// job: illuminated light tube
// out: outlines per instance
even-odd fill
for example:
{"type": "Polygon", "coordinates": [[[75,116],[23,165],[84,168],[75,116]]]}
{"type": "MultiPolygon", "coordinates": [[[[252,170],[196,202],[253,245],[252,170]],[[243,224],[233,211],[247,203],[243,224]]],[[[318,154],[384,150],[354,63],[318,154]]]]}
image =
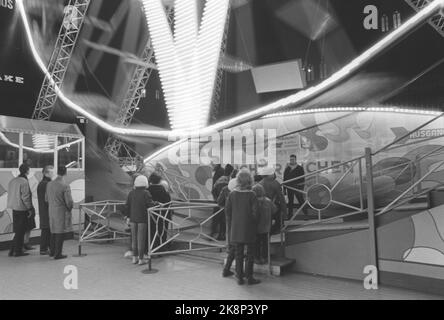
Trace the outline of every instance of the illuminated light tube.
{"type": "Polygon", "coordinates": [[[124,128],[115,127],[86,110],[81,106],[78,105],[68,98],[56,84],[42,59],[39,55],[32,38],[32,35],[28,19],[24,7],[23,0],[16,0],[16,4],[25,29],[26,38],[34,58],[37,64],[49,81],[52,86],[53,86],[56,93],[59,98],[68,108],[90,120],[103,129],[117,135],[140,136],[159,138],[167,138],[171,132],[170,130],[147,130],[124,128]]]}
{"type": "MultiPolygon", "coordinates": [[[[217,123],[199,130],[200,135],[208,135],[217,131],[237,125],[263,116],[272,112],[276,112],[289,106],[303,103],[326,91],[341,81],[367,63],[373,58],[381,53],[389,46],[400,40],[421,24],[425,22],[444,6],[444,0],[435,0],[413,16],[398,28],[394,30],[377,43],[368,49],[362,54],[354,59],[341,69],[319,84],[274,102],[251,111],[217,123]]],[[[163,138],[167,138],[172,135],[179,136],[187,136],[189,132],[178,130],[147,130],[116,127],[97,117],[73,102],[65,96],[61,90],[55,84],[51,76],[36,49],[32,36],[22,0],[15,0],[25,28],[28,43],[30,47],[36,62],[45,75],[49,78],[51,85],[53,85],[58,96],[69,108],[87,118],[103,129],[117,135],[163,138]]]]}
{"type": "MultiPolygon", "coordinates": [[[[46,154],[53,153],[54,151],[63,149],[71,146],[72,145],[82,142],[83,139],[79,139],[63,145],[57,146],[57,148],[49,149],[31,148],[33,147],[22,146],[23,150],[29,151],[42,154],[46,154]]],[[[20,149],[20,145],[16,144],[11,141],[5,136],[3,132],[0,131],[0,139],[7,144],[17,149],[20,149]]]]}
{"type": "Polygon", "coordinates": [[[296,110],[285,112],[275,113],[267,115],[263,117],[263,119],[302,114],[318,113],[327,112],[336,112],[340,111],[345,112],[360,112],[364,111],[373,112],[386,112],[409,113],[421,115],[431,115],[433,116],[444,115],[444,113],[439,111],[413,109],[390,107],[329,107],[326,108],[317,108],[300,110],[296,110]]]}
{"type": "Polygon", "coordinates": [[[34,134],[32,137],[32,141],[35,148],[39,150],[50,150],[53,146],[54,148],[56,136],[50,136],[43,134],[34,134]]]}
{"type": "Polygon", "coordinates": [[[205,4],[201,25],[199,28],[197,1],[183,0],[176,0],[174,8],[174,34],[172,34],[165,12],[162,0],[142,0],[143,7],[155,54],[169,117],[170,125],[173,130],[193,131],[207,127],[208,123],[217,69],[219,64],[221,47],[228,12],[229,0],[208,0],[205,4]]]}

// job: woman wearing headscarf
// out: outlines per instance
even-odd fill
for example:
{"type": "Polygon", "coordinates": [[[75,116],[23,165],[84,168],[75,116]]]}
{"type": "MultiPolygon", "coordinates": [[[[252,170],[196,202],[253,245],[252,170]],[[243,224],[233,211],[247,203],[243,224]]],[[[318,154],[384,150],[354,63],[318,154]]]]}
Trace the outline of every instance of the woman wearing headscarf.
{"type": "Polygon", "coordinates": [[[257,199],[255,194],[252,190],[252,185],[253,179],[248,169],[242,169],[237,176],[237,187],[230,193],[226,202],[225,210],[226,214],[229,239],[227,240],[234,245],[235,249],[236,271],[236,275],[239,285],[244,284],[244,276],[247,280],[247,284],[253,285],[261,282],[253,277],[253,271],[255,251],[257,215],[257,199]],[[244,273],[244,253],[246,247],[246,265],[244,273]]]}
{"type": "MultiPolygon", "coordinates": [[[[212,237],[215,237],[216,233],[218,234],[216,239],[219,241],[226,241],[226,226],[225,215],[224,211],[218,208],[214,208],[214,213],[219,212],[214,218],[212,222],[212,237]]],[[[224,187],[228,186],[229,181],[230,177],[234,170],[234,166],[227,164],[224,169],[224,174],[217,180],[212,189],[212,194],[215,201],[217,200],[222,191],[224,187]]]]}
{"type": "Polygon", "coordinates": [[[259,174],[263,179],[258,183],[264,188],[265,192],[265,196],[271,200],[275,204],[278,209],[273,215],[274,223],[272,226],[271,234],[279,233],[283,217],[287,216],[287,207],[283,191],[280,183],[276,180],[275,169],[271,167],[263,167],[259,169],[259,174]]]}

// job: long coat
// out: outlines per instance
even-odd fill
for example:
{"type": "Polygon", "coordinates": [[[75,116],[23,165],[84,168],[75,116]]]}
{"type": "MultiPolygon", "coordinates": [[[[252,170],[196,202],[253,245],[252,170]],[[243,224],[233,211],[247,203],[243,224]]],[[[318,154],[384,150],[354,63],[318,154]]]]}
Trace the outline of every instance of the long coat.
{"type": "Polygon", "coordinates": [[[281,187],[279,183],[274,178],[268,177],[266,177],[259,182],[263,187],[265,191],[265,196],[271,200],[272,202],[278,206],[280,210],[280,214],[283,216],[287,216],[287,207],[284,195],[281,187]]]}
{"type": "Polygon", "coordinates": [[[72,231],[72,215],[71,211],[73,208],[73,201],[71,195],[71,191],[69,185],[67,185],[61,177],[57,177],[54,181],[48,183],[47,187],[46,196],[47,201],[49,206],[49,215],[50,229],[51,233],[58,234],[66,233],[72,231]]]}
{"type": "Polygon", "coordinates": [[[49,219],[49,208],[48,204],[46,200],[46,193],[47,185],[52,180],[46,177],[43,177],[42,181],[38,184],[37,191],[38,202],[40,221],[40,227],[41,229],[45,229],[50,228],[49,219]]]}
{"type": "Polygon", "coordinates": [[[241,243],[248,244],[256,242],[257,222],[257,199],[255,193],[251,190],[241,190],[235,189],[230,193],[226,202],[225,211],[227,220],[228,234],[228,243],[241,243]]]}
{"type": "Polygon", "coordinates": [[[258,198],[257,225],[257,233],[260,234],[269,233],[271,228],[272,215],[276,212],[277,208],[276,207],[272,201],[266,197],[261,197],[263,198],[258,198]]]}
{"type": "Polygon", "coordinates": [[[130,222],[137,223],[141,223],[148,224],[148,213],[147,209],[155,205],[152,199],[150,192],[143,187],[138,187],[131,191],[128,195],[126,206],[126,211],[125,215],[130,218],[130,222]]]}

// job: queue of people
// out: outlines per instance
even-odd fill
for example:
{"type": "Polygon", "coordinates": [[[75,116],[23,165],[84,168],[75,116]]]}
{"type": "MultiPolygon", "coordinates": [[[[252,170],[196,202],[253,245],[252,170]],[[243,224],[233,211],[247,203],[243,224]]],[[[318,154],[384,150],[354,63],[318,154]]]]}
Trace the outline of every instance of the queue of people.
{"type": "MultiPolygon", "coordinates": [[[[304,190],[304,170],[301,165],[297,164],[295,155],[290,155],[290,162],[284,172],[284,190],[277,180],[274,168],[262,167],[254,178],[248,168],[244,167],[239,170],[228,164],[223,169],[219,164],[214,168],[212,196],[222,210],[216,209],[217,214],[213,222],[211,234],[216,240],[227,241],[228,256],[223,271],[223,277],[228,277],[235,274],[240,286],[246,282],[251,285],[261,282],[253,277],[253,263],[264,264],[268,261],[268,247],[269,235],[279,231],[284,217],[292,215],[295,196],[301,207],[305,204],[303,195],[298,190],[304,190]],[[237,261],[235,273],[230,271],[233,261],[237,261]],[[287,205],[284,192],[288,197],[287,205]]],[[[73,202],[69,185],[64,181],[67,171],[66,167],[59,167],[55,178],[53,166],[46,166],[42,171],[43,177],[37,188],[41,235],[40,254],[52,257],[57,260],[67,258],[63,253],[63,244],[66,233],[72,232],[72,216],[73,202]]],[[[141,174],[134,179],[134,188],[128,195],[124,213],[131,228],[131,242],[130,249],[126,255],[132,258],[132,263],[141,265],[147,263],[148,243],[147,235],[148,221],[147,209],[157,205],[168,205],[171,201],[168,184],[155,172],[148,178],[141,174]]],[[[32,203],[32,195],[28,180],[30,168],[27,164],[22,164],[19,169],[20,174],[8,184],[8,206],[13,212],[13,228],[14,236],[9,256],[19,257],[28,255],[26,251],[32,249],[26,241],[26,234],[35,228],[35,210],[32,203]]],[[[158,219],[150,224],[152,237],[156,233],[156,238],[151,239],[156,247],[167,241],[168,220],[172,217],[170,210],[164,210],[166,219],[158,219]]],[[[306,209],[302,207],[303,213],[307,213],[306,209]]]]}
{"type": "MultiPolygon", "coordinates": [[[[268,260],[268,239],[271,229],[271,222],[276,210],[276,206],[273,203],[266,195],[265,188],[259,183],[254,184],[252,175],[247,168],[243,168],[238,172],[230,169],[233,167],[226,165],[231,173],[230,178],[226,175],[222,187],[215,185],[213,196],[217,195],[217,203],[223,210],[226,219],[227,247],[228,256],[222,273],[223,277],[228,277],[235,274],[239,285],[245,284],[245,278],[248,285],[253,285],[261,282],[253,277],[253,271],[254,263],[263,264],[268,260]],[[234,273],[230,270],[233,262],[236,261],[236,269],[234,273]],[[245,257],[245,269],[244,266],[244,255],[245,257]]],[[[269,176],[261,176],[262,180],[269,176]]]]}
{"type": "Polygon", "coordinates": [[[303,195],[293,189],[304,191],[304,170],[296,161],[296,155],[291,155],[289,164],[285,170],[284,178],[284,190],[276,179],[275,169],[268,167],[259,168],[258,174],[254,178],[248,168],[243,168],[238,172],[230,165],[226,165],[223,175],[220,164],[215,172],[215,176],[219,172],[220,176],[214,180],[212,193],[226,220],[226,228],[221,226],[222,219],[216,216],[216,221],[213,225],[212,234],[216,233],[218,225],[220,229],[217,240],[226,240],[219,235],[226,230],[227,238],[227,257],[222,274],[223,277],[236,276],[238,284],[241,285],[245,283],[253,285],[261,282],[253,277],[254,263],[265,264],[269,258],[268,247],[270,234],[279,232],[284,217],[292,217],[295,196],[306,215],[303,195]],[[231,272],[232,262],[236,261],[235,273],[231,272]],[[285,199],[285,192],[289,197],[288,205],[285,199]],[[285,183],[289,179],[289,184],[285,183]]]}
{"type": "MultiPolygon", "coordinates": [[[[66,233],[72,232],[72,215],[73,203],[70,186],[65,181],[65,177],[67,173],[66,167],[59,167],[54,180],[53,166],[46,166],[42,171],[43,177],[37,188],[37,197],[38,201],[41,233],[40,251],[40,255],[48,255],[56,260],[67,258],[63,253],[63,244],[66,233]]],[[[25,242],[26,234],[36,227],[35,222],[35,211],[32,201],[32,195],[28,180],[30,169],[27,164],[22,164],[19,168],[20,175],[9,182],[8,189],[8,208],[13,211],[13,228],[14,236],[11,247],[9,252],[9,256],[20,257],[29,255],[26,251],[34,249],[25,242]]]]}

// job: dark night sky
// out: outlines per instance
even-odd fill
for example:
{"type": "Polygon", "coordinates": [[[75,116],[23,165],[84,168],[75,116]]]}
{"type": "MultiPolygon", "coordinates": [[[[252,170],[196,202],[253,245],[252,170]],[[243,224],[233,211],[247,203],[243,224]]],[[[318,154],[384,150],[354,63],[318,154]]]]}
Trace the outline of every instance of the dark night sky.
{"type": "Polygon", "coordinates": [[[7,75],[22,76],[25,80],[23,85],[19,84],[0,81],[0,102],[1,114],[30,117],[32,113],[34,103],[38,95],[39,87],[43,79],[40,73],[30,58],[30,53],[26,45],[26,41],[22,32],[22,27],[21,22],[18,16],[18,11],[0,7],[0,76],[7,75]]]}
{"type": "MultiPolygon", "coordinates": [[[[251,60],[255,65],[259,65],[298,58],[302,58],[306,55],[309,42],[303,35],[278,19],[275,14],[281,7],[294,0],[253,0],[250,5],[237,9],[233,15],[230,25],[230,38],[227,51],[232,55],[251,60]],[[248,28],[254,30],[254,39],[241,39],[248,36],[248,28]],[[245,20],[245,15],[251,10],[253,19],[245,20]]],[[[16,11],[0,7],[0,74],[14,74],[25,78],[25,85],[0,82],[0,100],[1,114],[30,117],[43,79],[41,74],[31,59],[16,11]]],[[[425,25],[403,42],[365,68],[366,72],[390,72],[408,78],[412,77],[444,56],[444,40],[430,25],[425,25]]],[[[365,5],[376,4],[380,10],[380,14],[385,13],[390,17],[394,10],[400,11],[404,20],[415,12],[402,0],[331,0],[329,4],[339,23],[340,32],[349,42],[355,56],[384,35],[379,31],[369,31],[364,29],[362,23],[364,16],[362,12],[365,5]]],[[[293,91],[256,95],[250,73],[226,76],[223,89],[221,117],[250,108],[258,103],[264,103],[289,94],[293,91]]],[[[442,97],[444,90],[441,79],[444,69],[442,65],[400,95],[392,99],[394,103],[434,101],[442,97]]],[[[89,73],[76,84],[77,91],[91,91],[103,94],[112,88],[117,58],[104,54],[104,59],[99,65],[93,78],[89,73]]],[[[160,89],[158,77],[154,73],[146,98],[141,101],[141,110],[136,115],[135,121],[165,126],[166,114],[162,99],[155,96],[160,89]]],[[[310,43],[309,60],[316,64],[322,54],[318,43],[310,43]]],[[[101,13],[101,18],[106,19],[112,12],[117,0],[106,0],[107,6],[101,13]]],[[[330,51],[340,52],[342,43],[332,36],[330,40],[330,51]]],[[[116,34],[112,43],[116,44],[122,40],[120,29],[116,27],[116,34]]],[[[98,37],[99,30],[93,34],[92,40],[98,37]]]]}

